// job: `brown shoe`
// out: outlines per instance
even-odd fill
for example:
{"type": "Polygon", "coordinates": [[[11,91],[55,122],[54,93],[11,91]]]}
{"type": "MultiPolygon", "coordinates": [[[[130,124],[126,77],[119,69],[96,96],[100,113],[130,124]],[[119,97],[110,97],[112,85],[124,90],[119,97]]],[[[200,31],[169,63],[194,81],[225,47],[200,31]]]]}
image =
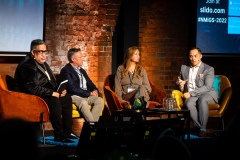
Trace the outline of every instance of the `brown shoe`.
{"type": "Polygon", "coordinates": [[[207,132],[203,131],[199,131],[199,132],[198,136],[201,137],[207,137],[207,132]]]}
{"type": "Polygon", "coordinates": [[[214,137],[215,136],[215,132],[212,130],[207,129],[206,131],[200,131],[198,135],[200,137],[214,137]]]}
{"type": "Polygon", "coordinates": [[[207,129],[206,132],[207,136],[213,137],[214,135],[215,137],[215,132],[212,130],[207,129]]]}

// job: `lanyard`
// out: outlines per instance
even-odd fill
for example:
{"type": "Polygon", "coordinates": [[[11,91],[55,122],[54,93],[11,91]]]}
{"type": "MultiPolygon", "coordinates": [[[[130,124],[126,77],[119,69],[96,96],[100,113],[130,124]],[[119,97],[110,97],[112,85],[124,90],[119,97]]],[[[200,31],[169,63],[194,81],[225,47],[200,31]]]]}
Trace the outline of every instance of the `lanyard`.
{"type": "Polygon", "coordinates": [[[83,76],[81,72],[78,73],[80,80],[80,88],[83,88],[83,76]]]}
{"type": "Polygon", "coordinates": [[[37,66],[38,66],[42,67],[39,69],[42,71],[44,71],[44,72],[50,82],[51,79],[50,76],[44,64],[43,62],[43,64],[39,64],[36,62],[35,62],[37,66]],[[43,69],[44,70],[42,70],[42,69],[43,69]]]}
{"type": "Polygon", "coordinates": [[[78,75],[80,80],[80,88],[83,88],[83,76],[81,72],[80,73],[80,69],[74,68],[78,75]]]}
{"type": "Polygon", "coordinates": [[[81,70],[77,70],[78,75],[80,80],[80,88],[84,89],[82,90],[87,90],[87,88],[85,84],[83,84],[87,81],[83,79],[85,78],[84,77],[83,74],[79,71],[81,70]]]}
{"type": "Polygon", "coordinates": [[[131,79],[130,72],[128,72],[129,77],[130,81],[130,86],[132,86],[132,81],[135,73],[135,69],[132,76],[132,77],[131,79]]]}

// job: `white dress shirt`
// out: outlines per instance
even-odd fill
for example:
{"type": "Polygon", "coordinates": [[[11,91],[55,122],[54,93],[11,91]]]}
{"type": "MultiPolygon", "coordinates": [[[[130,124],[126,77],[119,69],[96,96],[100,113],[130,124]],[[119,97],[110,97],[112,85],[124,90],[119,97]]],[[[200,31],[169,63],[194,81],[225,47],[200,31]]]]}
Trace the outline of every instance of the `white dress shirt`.
{"type": "Polygon", "coordinates": [[[188,82],[189,80],[188,85],[188,91],[191,92],[189,91],[194,91],[196,87],[196,83],[195,82],[199,67],[201,65],[201,61],[198,66],[192,67],[190,68],[189,73],[189,77],[188,82]]]}

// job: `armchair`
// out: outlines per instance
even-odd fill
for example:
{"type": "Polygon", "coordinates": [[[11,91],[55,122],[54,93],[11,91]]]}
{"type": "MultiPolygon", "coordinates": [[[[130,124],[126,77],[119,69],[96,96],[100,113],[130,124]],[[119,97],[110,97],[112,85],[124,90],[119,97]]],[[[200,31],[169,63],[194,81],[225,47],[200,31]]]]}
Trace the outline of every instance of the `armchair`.
{"type": "MultiPolygon", "coordinates": [[[[72,118],[81,118],[79,117],[83,118],[82,117],[79,112],[75,104],[72,104],[72,118]]],[[[105,107],[105,100],[104,93],[103,95],[100,91],[99,96],[99,97],[103,98],[104,102],[102,106],[102,113],[101,111],[100,116],[104,115],[103,114],[103,111],[105,107]]],[[[60,82],[60,78],[61,79],[59,74],[55,74],[54,76],[55,76],[58,83],[60,82]]],[[[89,105],[89,109],[90,109],[93,107],[89,105]]]]}
{"type": "MultiPolygon", "coordinates": [[[[120,102],[117,95],[113,90],[115,74],[112,74],[107,76],[104,82],[104,92],[105,96],[108,106],[109,110],[111,115],[114,110],[118,110],[123,109],[123,105],[120,102]]],[[[149,80],[152,90],[152,91],[150,94],[150,101],[149,108],[153,108],[158,105],[161,105],[164,97],[167,97],[167,94],[165,90],[161,89],[154,85],[154,83],[149,80]]]]}
{"type": "MultiPolygon", "coordinates": [[[[84,121],[85,122],[84,118],[80,113],[75,104],[72,104],[72,112],[73,124],[72,129],[75,134],[79,136],[80,136],[83,125],[84,121]]],[[[102,105],[102,112],[100,113],[100,117],[104,115],[104,113],[105,113],[109,114],[107,110],[108,110],[108,109],[105,104],[105,98],[104,94],[100,92],[99,94],[99,98],[100,96],[104,101],[104,103],[102,105]]],[[[60,79],[60,74],[56,74],[53,76],[55,76],[58,83],[59,83],[61,78],[60,79]]],[[[93,108],[91,107],[93,106],[89,105],[89,109],[93,108]]]]}
{"type": "MultiPolygon", "coordinates": [[[[220,79],[220,95],[218,103],[211,103],[207,106],[209,106],[209,117],[212,118],[220,118],[222,123],[222,129],[223,131],[225,127],[224,118],[224,114],[228,107],[228,105],[230,101],[232,93],[232,90],[231,83],[227,77],[223,75],[215,75],[218,76],[220,79]]],[[[177,90],[173,90],[172,93],[173,95],[174,93],[175,97],[177,100],[178,107],[180,108],[183,106],[183,102],[181,98],[181,92],[177,90]]]]}
{"type": "Polygon", "coordinates": [[[12,91],[9,89],[13,89],[14,79],[10,76],[5,74],[1,74],[3,75],[0,75],[0,121],[2,121],[6,119],[15,118],[20,118],[26,120],[30,122],[39,123],[41,127],[42,131],[43,141],[45,144],[45,133],[43,124],[50,121],[49,116],[49,110],[47,105],[44,100],[37,96],[18,92],[12,91]]]}
{"type": "MultiPolygon", "coordinates": [[[[4,74],[0,75],[0,121],[5,119],[12,118],[16,117],[24,119],[28,121],[33,122],[40,123],[44,140],[43,142],[45,143],[45,135],[44,137],[46,127],[51,130],[52,128],[51,123],[49,117],[49,110],[47,105],[43,99],[37,96],[13,91],[14,89],[14,78],[9,75],[4,74]]],[[[82,126],[84,121],[84,120],[77,109],[77,108],[73,103],[72,105],[73,109],[72,111],[73,125],[72,127],[73,131],[76,135],[80,135],[82,126]]],[[[102,111],[100,114],[101,117],[103,115],[103,111],[105,107],[105,99],[104,95],[101,93],[98,95],[103,98],[104,102],[102,107],[102,111]]],[[[89,104],[89,109],[91,109],[91,107],[89,104]]]]}

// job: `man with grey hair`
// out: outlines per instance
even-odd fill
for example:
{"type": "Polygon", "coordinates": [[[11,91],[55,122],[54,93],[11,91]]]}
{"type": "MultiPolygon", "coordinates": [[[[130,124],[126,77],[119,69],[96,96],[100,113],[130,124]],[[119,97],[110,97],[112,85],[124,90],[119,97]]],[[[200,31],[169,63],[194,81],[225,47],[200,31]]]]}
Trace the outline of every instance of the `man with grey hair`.
{"type": "Polygon", "coordinates": [[[77,106],[78,110],[83,116],[86,121],[91,122],[95,122],[99,121],[100,114],[102,110],[103,103],[103,99],[102,98],[98,96],[99,92],[96,86],[91,80],[84,69],[83,70],[82,65],[83,63],[81,50],[78,48],[72,48],[68,51],[67,58],[68,56],[69,63],[64,66],[61,70],[60,75],[61,80],[68,80],[68,84],[67,89],[68,93],[72,95],[72,99],[73,103],[77,106]],[[93,108],[89,109],[89,105],[93,106],[91,107],[93,108]]]}

